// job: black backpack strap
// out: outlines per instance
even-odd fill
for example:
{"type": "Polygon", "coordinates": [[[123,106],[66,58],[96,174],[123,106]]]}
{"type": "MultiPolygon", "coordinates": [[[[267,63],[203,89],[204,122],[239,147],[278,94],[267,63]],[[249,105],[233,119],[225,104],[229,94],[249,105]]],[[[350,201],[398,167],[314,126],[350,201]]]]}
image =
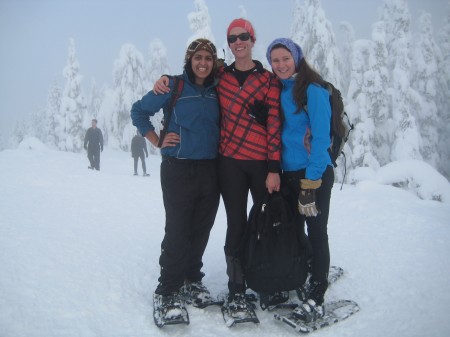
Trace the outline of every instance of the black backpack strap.
{"type": "Polygon", "coordinates": [[[179,98],[183,89],[184,81],[183,79],[177,76],[176,76],[172,79],[174,79],[174,84],[170,98],[167,106],[163,109],[164,111],[165,119],[164,123],[163,128],[160,132],[159,140],[158,143],[157,147],[159,148],[161,147],[167,132],[167,129],[169,125],[174,107],[178,98],[179,98]]]}

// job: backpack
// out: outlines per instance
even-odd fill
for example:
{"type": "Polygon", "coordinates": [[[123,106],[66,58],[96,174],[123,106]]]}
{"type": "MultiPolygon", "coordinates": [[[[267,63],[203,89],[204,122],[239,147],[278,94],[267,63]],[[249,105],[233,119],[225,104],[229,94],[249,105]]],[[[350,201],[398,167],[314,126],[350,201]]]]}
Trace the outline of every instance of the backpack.
{"type": "Polygon", "coordinates": [[[174,106],[175,106],[176,102],[180,96],[182,92],[184,84],[184,80],[178,76],[173,76],[174,84],[168,104],[163,108],[163,112],[164,116],[162,122],[163,128],[160,132],[158,144],[158,149],[162,146],[171,118],[174,106]]]}
{"type": "MultiPolygon", "coordinates": [[[[329,82],[325,82],[324,88],[328,90],[331,110],[330,131],[331,145],[329,149],[329,153],[334,167],[337,167],[336,161],[340,154],[346,155],[343,152],[343,148],[349,137],[350,132],[354,129],[354,125],[351,123],[347,114],[344,110],[344,105],[341,93],[334,85],[329,82]],[[343,121],[345,117],[347,121],[343,121]]],[[[303,109],[308,113],[307,108],[307,97],[305,94],[303,109]]]]}
{"type": "Polygon", "coordinates": [[[286,200],[278,191],[271,194],[267,193],[262,201],[253,205],[249,215],[248,224],[240,250],[240,257],[247,286],[260,294],[272,294],[276,292],[293,290],[304,284],[308,273],[307,262],[309,247],[303,227],[295,223],[293,213],[286,200]]]}

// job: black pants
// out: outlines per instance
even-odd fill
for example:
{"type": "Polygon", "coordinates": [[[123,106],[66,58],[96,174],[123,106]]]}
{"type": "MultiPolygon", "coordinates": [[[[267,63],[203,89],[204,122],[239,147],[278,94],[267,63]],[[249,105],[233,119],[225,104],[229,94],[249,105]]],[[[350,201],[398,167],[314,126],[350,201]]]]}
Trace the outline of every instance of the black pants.
{"type": "Polygon", "coordinates": [[[320,210],[320,214],[316,217],[307,217],[299,213],[298,208],[298,197],[300,190],[300,179],[305,178],[305,170],[290,172],[284,172],[282,176],[282,192],[288,200],[296,217],[296,222],[303,228],[306,221],[308,237],[312,252],[311,271],[313,281],[323,282],[327,281],[330,264],[330,255],[327,230],[331,193],[332,188],[334,181],[334,172],[332,167],[328,166],[322,177],[322,182],[321,187],[316,190],[316,203],[320,210]]]}
{"type": "Polygon", "coordinates": [[[87,155],[88,158],[90,163],[90,167],[95,169],[98,170],[100,169],[100,147],[98,146],[88,146],[87,155]]]}
{"type": "Polygon", "coordinates": [[[161,245],[161,254],[159,262],[161,267],[161,273],[159,279],[159,284],[155,292],[162,295],[166,295],[179,290],[185,280],[192,282],[201,281],[204,275],[201,271],[203,265],[202,258],[209,239],[210,231],[214,223],[219,204],[220,198],[217,174],[217,160],[180,160],[172,158],[164,158],[161,164],[161,185],[166,216],[165,235],[161,245]]]}
{"type": "Polygon", "coordinates": [[[143,153],[138,156],[133,157],[134,161],[134,173],[137,174],[138,160],[141,159],[143,174],[146,174],[146,170],[145,155],[143,153]]]}
{"type": "Polygon", "coordinates": [[[225,252],[227,267],[227,273],[229,280],[228,284],[230,292],[240,292],[245,290],[245,283],[242,271],[242,267],[238,258],[240,245],[246,229],[248,218],[247,203],[248,205],[249,190],[254,203],[264,198],[267,190],[265,186],[265,182],[268,174],[266,161],[248,160],[238,160],[221,156],[219,159],[219,175],[220,189],[226,212],[227,220],[227,230],[224,250],[225,252]]]}

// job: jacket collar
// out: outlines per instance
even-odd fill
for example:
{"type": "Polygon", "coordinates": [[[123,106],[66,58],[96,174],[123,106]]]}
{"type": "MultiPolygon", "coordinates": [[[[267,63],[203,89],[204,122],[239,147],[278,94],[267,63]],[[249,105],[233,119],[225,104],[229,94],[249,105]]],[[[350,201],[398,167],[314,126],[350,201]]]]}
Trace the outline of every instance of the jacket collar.
{"type": "MultiPolygon", "coordinates": [[[[263,67],[262,63],[257,60],[253,60],[254,64],[255,62],[255,66],[256,66],[254,71],[261,73],[263,73],[266,71],[268,71],[263,67]]],[[[235,62],[232,63],[232,64],[224,68],[224,71],[227,72],[233,72],[237,69],[235,67],[235,62]]]]}

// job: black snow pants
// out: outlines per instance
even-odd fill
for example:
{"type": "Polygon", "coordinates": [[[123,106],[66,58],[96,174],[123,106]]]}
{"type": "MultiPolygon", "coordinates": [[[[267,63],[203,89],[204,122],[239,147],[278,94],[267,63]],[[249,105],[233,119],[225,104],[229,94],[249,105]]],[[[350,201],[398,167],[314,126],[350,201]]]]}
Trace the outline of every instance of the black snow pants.
{"type": "Polygon", "coordinates": [[[334,172],[332,167],[328,166],[322,177],[322,184],[316,191],[316,203],[321,213],[316,217],[307,217],[299,213],[298,208],[298,198],[300,191],[300,179],[305,178],[305,170],[286,172],[282,173],[281,186],[282,191],[292,208],[294,214],[296,214],[296,222],[303,228],[306,221],[308,238],[312,250],[311,271],[312,275],[311,280],[319,282],[327,282],[327,280],[330,264],[330,255],[328,239],[327,228],[330,204],[331,192],[334,181],[334,172]]]}
{"type": "Polygon", "coordinates": [[[224,248],[227,267],[228,282],[228,286],[230,294],[245,292],[245,282],[240,259],[239,260],[240,253],[239,249],[248,224],[248,200],[250,191],[254,204],[264,198],[267,190],[265,184],[268,172],[267,167],[267,162],[258,160],[239,160],[222,156],[219,159],[219,173],[220,189],[226,212],[227,220],[227,228],[225,244],[224,248]]]}
{"type": "Polygon", "coordinates": [[[179,290],[185,280],[192,282],[202,281],[204,274],[201,270],[203,265],[202,258],[208,242],[211,229],[214,223],[220,200],[217,171],[217,160],[192,160],[164,157],[161,166],[161,184],[166,217],[165,234],[161,246],[161,253],[159,261],[161,268],[159,283],[155,292],[162,295],[166,295],[179,290]]]}

